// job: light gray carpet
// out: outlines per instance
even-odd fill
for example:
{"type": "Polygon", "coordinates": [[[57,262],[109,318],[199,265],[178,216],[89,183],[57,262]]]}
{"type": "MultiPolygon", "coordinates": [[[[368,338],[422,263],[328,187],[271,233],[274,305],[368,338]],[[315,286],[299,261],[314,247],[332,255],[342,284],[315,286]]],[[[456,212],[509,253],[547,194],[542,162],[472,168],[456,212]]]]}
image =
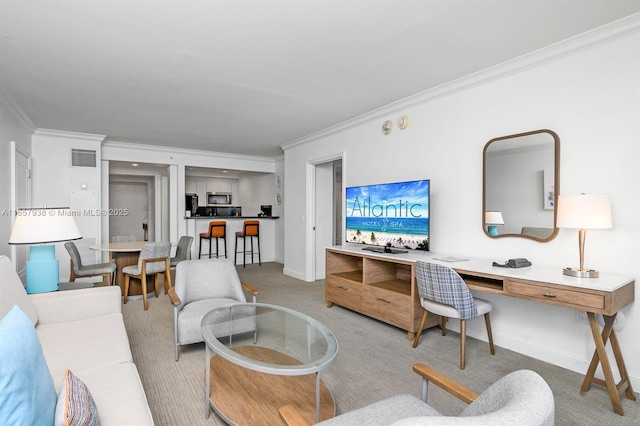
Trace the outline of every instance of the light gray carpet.
{"type": "MultiPolygon", "coordinates": [[[[333,393],[338,415],[400,393],[420,394],[420,378],[411,370],[414,362],[422,362],[479,392],[507,373],[520,369],[532,369],[542,375],[553,390],[556,404],[556,425],[640,425],[640,402],[623,399],[624,417],[613,414],[607,390],[595,385],[584,397],[579,394],[582,375],[497,347],[495,356],[490,356],[488,343],[471,338],[467,339],[467,362],[465,371],[459,370],[459,335],[450,331],[443,337],[438,329],[423,332],[419,347],[413,349],[404,331],[337,306],[327,309],[324,298],[324,281],[307,283],[282,275],[282,263],[263,263],[262,267],[255,265],[237,268],[241,278],[260,290],[258,301],[286,306],[308,314],[328,326],[337,337],[339,348],[337,359],[321,376],[333,393]]],[[[167,296],[163,294],[157,299],[151,297],[148,311],[143,311],[142,300],[130,301],[122,308],[135,362],[138,367],[156,425],[218,425],[225,424],[212,412],[208,421],[204,417],[205,408],[203,382],[205,364],[203,343],[181,348],[180,362],[175,362],[173,352],[172,309],[167,296]]],[[[428,402],[443,414],[454,415],[460,412],[464,404],[432,384],[428,402]]]]}

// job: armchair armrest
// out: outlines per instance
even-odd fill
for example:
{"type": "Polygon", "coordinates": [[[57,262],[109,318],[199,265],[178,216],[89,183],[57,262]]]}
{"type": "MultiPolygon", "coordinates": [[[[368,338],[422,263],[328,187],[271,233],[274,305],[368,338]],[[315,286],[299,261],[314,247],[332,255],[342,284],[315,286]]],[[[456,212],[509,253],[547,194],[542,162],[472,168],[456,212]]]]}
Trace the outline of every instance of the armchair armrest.
{"type": "Polygon", "coordinates": [[[287,405],[279,408],[279,414],[285,425],[290,426],[309,426],[308,422],[301,416],[295,406],[291,405],[287,405]]]}
{"type": "Polygon", "coordinates": [[[181,300],[175,292],[175,288],[171,287],[170,289],[169,287],[168,293],[170,300],[171,304],[176,307],[181,305],[182,304],[181,300]]]}
{"type": "Polygon", "coordinates": [[[256,303],[256,298],[259,293],[259,292],[257,289],[245,282],[241,281],[241,284],[244,290],[245,290],[253,296],[253,303],[256,303]]]}
{"type": "Polygon", "coordinates": [[[426,390],[428,382],[432,382],[444,390],[466,403],[469,404],[475,400],[479,395],[478,393],[460,384],[429,367],[420,363],[413,364],[413,371],[423,378],[422,400],[426,402],[427,392],[426,390]]]}

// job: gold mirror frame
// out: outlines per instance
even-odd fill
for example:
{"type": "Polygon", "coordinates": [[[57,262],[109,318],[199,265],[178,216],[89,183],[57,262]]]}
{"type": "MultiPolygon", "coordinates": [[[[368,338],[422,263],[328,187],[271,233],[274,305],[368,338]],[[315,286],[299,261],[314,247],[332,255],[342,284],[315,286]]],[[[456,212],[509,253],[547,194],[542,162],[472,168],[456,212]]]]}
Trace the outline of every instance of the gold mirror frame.
{"type": "MultiPolygon", "coordinates": [[[[560,141],[558,135],[553,131],[546,129],[542,129],[533,131],[505,136],[492,139],[485,146],[483,150],[483,189],[482,212],[482,224],[483,230],[488,237],[492,238],[517,237],[531,239],[536,241],[545,242],[552,240],[558,234],[557,221],[557,199],[560,189],[560,178],[559,174],[560,154],[560,141]],[[487,196],[488,192],[487,185],[487,151],[491,145],[497,142],[512,139],[520,138],[533,139],[536,135],[546,133],[552,137],[554,145],[553,172],[553,194],[549,200],[553,208],[553,228],[548,236],[528,235],[525,233],[507,233],[495,235],[490,234],[488,228],[485,218],[485,213],[487,210],[487,196]]],[[[541,206],[544,204],[544,181],[543,184],[543,189],[539,194],[541,206]]],[[[513,177],[515,182],[517,177],[513,177]]]]}

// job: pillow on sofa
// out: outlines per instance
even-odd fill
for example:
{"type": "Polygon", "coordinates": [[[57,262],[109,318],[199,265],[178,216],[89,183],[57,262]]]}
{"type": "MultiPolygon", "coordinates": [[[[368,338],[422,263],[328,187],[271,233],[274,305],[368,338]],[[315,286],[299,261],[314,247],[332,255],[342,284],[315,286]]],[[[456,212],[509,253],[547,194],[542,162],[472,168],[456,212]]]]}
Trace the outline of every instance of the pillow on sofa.
{"type": "Polygon", "coordinates": [[[0,418],[4,424],[21,425],[52,425],[57,397],[52,378],[44,358],[41,346],[36,334],[35,329],[29,318],[18,306],[14,306],[0,322],[0,418]]]}
{"type": "Polygon", "coordinates": [[[62,386],[58,398],[55,411],[55,421],[54,426],[99,426],[99,421],[96,404],[88,389],[84,383],[68,369],[65,372],[62,386]]]}

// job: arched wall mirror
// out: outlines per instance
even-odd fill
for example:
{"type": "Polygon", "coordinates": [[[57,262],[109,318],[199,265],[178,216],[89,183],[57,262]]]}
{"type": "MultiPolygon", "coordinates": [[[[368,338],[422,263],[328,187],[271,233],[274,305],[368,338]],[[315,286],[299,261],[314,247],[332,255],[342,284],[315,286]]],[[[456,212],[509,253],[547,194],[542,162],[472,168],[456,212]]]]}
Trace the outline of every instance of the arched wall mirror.
{"type": "Polygon", "coordinates": [[[544,129],[501,137],[490,140],[484,147],[483,156],[483,214],[482,224],[485,234],[491,238],[510,237],[519,237],[542,241],[549,241],[555,237],[558,231],[556,227],[556,215],[557,195],[559,191],[559,164],[560,144],[558,135],[550,130],[544,129]]]}

